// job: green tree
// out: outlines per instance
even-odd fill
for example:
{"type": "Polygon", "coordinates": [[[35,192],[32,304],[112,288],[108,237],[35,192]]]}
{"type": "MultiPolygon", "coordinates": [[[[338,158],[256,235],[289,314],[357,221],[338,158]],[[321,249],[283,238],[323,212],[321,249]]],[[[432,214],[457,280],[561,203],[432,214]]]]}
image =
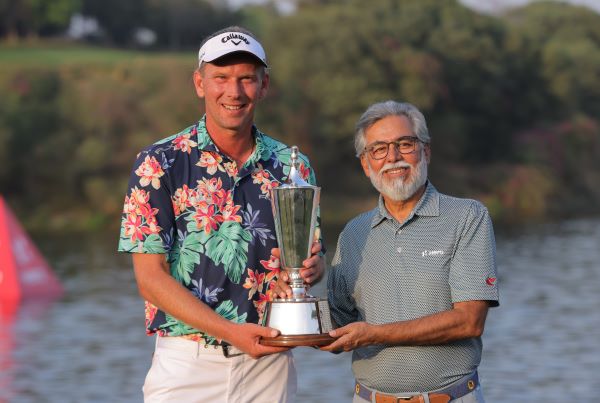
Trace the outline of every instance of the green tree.
{"type": "Polygon", "coordinates": [[[550,96],[556,98],[560,106],[554,104],[553,117],[560,116],[564,118],[575,113],[582,112],[590,116],[600,116],[600,15],[584,7],[578,7],[555,2],[546,1],[534,3],[526,7],[514,10],[504,18],[520,40],[515,45],[516,54],[527,59],[530,66],[537,68],[550,96]]]}
{"type": "Polygon", "coordinates": [[[143,19],[145,7],[145,0],[129,0],[125,1],[117,0],[83,0],[82,13],[83,15],[95,18],[101,26],[108,41],[119,46],[130,44],[132,39],[132,35],[135,29],[143,25],[143,19]]]}
{"type": "Polygon", "coordinates": [[[146,0],[146,5],[144,21],[145,25],[157,33],[158,39],[158,45],[174,50],[179,49],[186,49],[198,47],[204,37],[213,32],[226,26],[238,24],[240,20],[239,13],[214,6],[206,0],[146,0]]]}
{"type": "Polygon", "coordinates": [[[81,8],[81,0],[0,0],[0,36],[20,37],[35,36],[48,36],[57,34],[63,32],[67,27],[70,21],[71,16],[81,8]]]}
{"type": "MultiPolygon", "coordinates": [[[[318,143],[318,150],[337,150],[316,160],[328,162],[319,172],[337,172],[341,166],[350,167],[348,156],[353,154],[351,136],[356,119],[370,103],[387,99],[405,100],[418,105],[429,118],[436,146],[436,158],[447,161],[482,160],[506,156],[510,148],[510,130],[512,122],[505,118],[512,110],[513,89],[504,85],[508,72],[504,67],[506,60],[503,50],[506,33],[501,22],[494,18],[480,15],[452,0],[375,0],[368,2],[355,0],[317,5],[301,2],[297,13],[274,24],[266,36],[271,55],[276,98],[270,100],[277,105],[270,109],[280,132],[288,132],[291,141],[300,144],[309,154],[318,143]]],[[[347,185],[356,190],[355,180],[347,185]]]]}

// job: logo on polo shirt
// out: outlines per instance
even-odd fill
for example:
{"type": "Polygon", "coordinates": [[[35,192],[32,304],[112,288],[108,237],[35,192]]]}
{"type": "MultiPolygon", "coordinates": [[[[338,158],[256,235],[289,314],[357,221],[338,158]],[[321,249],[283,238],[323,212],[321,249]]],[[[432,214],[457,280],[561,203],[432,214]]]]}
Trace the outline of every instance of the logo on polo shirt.
{"type": "Polygon", "coordinates": [[[440,250],[430,251],[426,250],[422,252],[422,257],[433,256],[441,256],[445,254],[446,253],[442,250],[440,250]]]}
{"type": "Polygon", "coordinates": [[[221,39],[222,43],[225,43],[231,40],[232,43],[237,46],[243,41],[244,42],[248,45],[250,44],[250,41],[244,36],[240,34],[236,33],[231,33],[221,39]]]}
{"type": "Polygon", "coordinates": [[[488,277],[486,280],[486,284],[489,286],[494,286],[496,284],[497,280],[497,278],[495,277],[488,277]]]}

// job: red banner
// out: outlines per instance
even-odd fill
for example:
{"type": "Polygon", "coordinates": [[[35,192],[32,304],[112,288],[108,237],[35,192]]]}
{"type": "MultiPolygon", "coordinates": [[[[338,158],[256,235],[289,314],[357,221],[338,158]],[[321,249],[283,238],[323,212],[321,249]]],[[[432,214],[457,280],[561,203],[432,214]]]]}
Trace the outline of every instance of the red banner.
{"type": "Polygon", "coordinates": [[[59,281],[41,254],[27,235],[1,196],[0,197],[0,302],[9,303],[15,303],[23,299],[28,300],[38,298],[53,298],[60,297],[63,293],[63,289],[59,281]]]}

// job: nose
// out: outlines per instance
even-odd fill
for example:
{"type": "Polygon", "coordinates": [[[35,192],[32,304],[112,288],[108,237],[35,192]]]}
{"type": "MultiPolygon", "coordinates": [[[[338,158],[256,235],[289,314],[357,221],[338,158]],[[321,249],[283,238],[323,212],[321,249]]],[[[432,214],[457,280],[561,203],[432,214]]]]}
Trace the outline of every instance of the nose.
{"type": "Polygon", "coordinates": [[[386,161],[393,162],[397,161],[403,158],[403,157],[399,150],[399,144],[395,143],[390,143],[388,146],[388,153],[386,157],[386,161]]]}
{"type": "Polygon", "coordinates": [[[227,83],[225,94],[229,97],[235,99],[240,98],[243,92],[243,88],[241,82],[237,80],[232,80],[227,83]]]}

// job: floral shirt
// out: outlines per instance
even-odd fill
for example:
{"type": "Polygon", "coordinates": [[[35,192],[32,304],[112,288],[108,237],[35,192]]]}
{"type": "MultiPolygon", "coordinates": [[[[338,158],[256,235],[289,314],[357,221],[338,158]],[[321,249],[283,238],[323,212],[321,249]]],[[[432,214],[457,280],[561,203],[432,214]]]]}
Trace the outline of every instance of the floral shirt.
{"type": "MultiPolygon", "coordinates": [[[[123,210],[120,237],[118,248],[119,252],[166,254],[172,276],[199,299],[228,320],[239,323],[260,323],[280,270],[279,260],[270,254],[272,248],[277,247],[269,191],[284,182],[290,170],[290,148],[252,127],[256,148],[242,168],[219,151],[207,132],[204,117],[196,124],[143,150],[138,156],[131,175],[123,210]]],[[[162,336],[186,336],[193,339],[204,338],[208,344],[219,342],[213,337],[189,326],[146,301],[146,328],[148,334],[157,333],[162,336]]],[[[315,176],[305,156],[301,155],[300,173],[310,183],[315,184],[315,176]]]]}

